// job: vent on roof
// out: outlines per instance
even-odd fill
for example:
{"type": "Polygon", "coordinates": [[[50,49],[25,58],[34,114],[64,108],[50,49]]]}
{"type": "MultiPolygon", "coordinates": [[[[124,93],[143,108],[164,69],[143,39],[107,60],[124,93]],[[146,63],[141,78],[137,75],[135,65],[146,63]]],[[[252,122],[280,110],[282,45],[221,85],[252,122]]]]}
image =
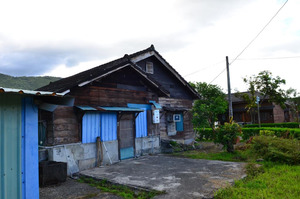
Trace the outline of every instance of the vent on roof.
{"type": "Polygon", "coordinates": [[[154,74],[154,72],[153,63],[151,62],[146,62],[146,73],[153,74],[154,74]]]}

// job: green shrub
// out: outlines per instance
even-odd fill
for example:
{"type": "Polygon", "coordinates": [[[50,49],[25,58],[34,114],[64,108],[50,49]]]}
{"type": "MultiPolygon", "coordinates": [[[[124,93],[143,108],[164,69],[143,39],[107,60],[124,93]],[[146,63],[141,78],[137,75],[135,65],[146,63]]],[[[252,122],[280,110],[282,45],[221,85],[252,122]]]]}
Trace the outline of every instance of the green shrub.
{"type": "Polygon", "coordinates": [[[265,136],[255,136],[252,141],[252,145],[251,147],[252,151],[262,157],[264,159],[270,161],[283,163],[292,164],[300,164],[300,141],[295,139],[284,139],[275,137],[265,136]]]}
{"type": "Polygon", "coordinates": [[[271,136],[275,136],[275,132],[270,130],[260,130],[259,133],[259,135],[271,136]]]}
{"type": "MultiPolygon", "coordinates": [[[[286,123],[263,123],[262,122],[261,127],[271,127],[276,128],[274,127],[283,128],[299,128],[299,123],[295,122],[288,122],[286,123]]],[[[260,127],[259,126],[259,124],[247,124],[243,126],[246,128],[260,127]]]]}
{"type": "Polygon", "coordinates": [[[196,134],[197,132],[197,137],[200,141],[207,140],[213,140],[213,132],[212,128],[195,128],[196,134]]]}
{"type": "Polygon", "coordinates": [[[256,163],[248,163],[245,168],[246,170],[247,178],[252,178],[262,173],[264,173],[264,169],[263,166],[255,164],[256,163]]]}
{"type": "Polygon", "coordinates": [[[242,138],[243,140],[247,140],[251,137],[258,135],[259,135],[259,133],[261,129],[259,128],[242,128],[242,138]]]}
{"type": "Polygon", "coordinates": [[[291,129],[289,128],[274,128],[266,127],[262,127],[260,128],[243,128],[242,131],[242,136],[243,140],[247,140],[251,137],[258,135],[260,135],[260,132],[262,132],[262,134],[267,133],[272,134],[270,131],[274,132],[274,134],[276,137],[280,137],[293,139],[295,139],[293,138],[300,139],[300,129],[298,128],[291,129]]]}
{"type": "Polygon", "coordinates": [[[216,136],[214,140],[215,143],[219,143],[223,145],[224,149],[226,149],[228,153],[229,152],[233,152],[234,150],[234,149],[233,145],[236,143],[237,137],[241,135],[241,127],[236,123],[231,123],[233,124],[227,123],[226,123],[223,125],[216,129],[216,136]]]}

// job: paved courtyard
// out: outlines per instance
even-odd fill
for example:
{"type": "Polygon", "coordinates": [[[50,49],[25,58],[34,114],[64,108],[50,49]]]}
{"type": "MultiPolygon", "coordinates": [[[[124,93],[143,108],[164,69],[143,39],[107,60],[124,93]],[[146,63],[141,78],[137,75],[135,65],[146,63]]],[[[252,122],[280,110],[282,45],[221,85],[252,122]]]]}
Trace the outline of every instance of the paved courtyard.
{"type": "Polygon", "coordinates": [[[172,198],[212,198],[215,191],[220,188],[224,187],[238,179],[240,179],[245,176],[243,166],[244,168],[245,163],[228,162],[221,161],[201,160],[174,157],[163,155],[157,155],[153,156],[145,156],[135,159],[126,160],[110,166],[105,166],[79,172],[82,175],[88,176],[99,179],[106,179],[111,182],[139,188],[149,189],[162,191],[166,191],[167,194],[158,196],[155,198],[163,199],[172,198]]]}

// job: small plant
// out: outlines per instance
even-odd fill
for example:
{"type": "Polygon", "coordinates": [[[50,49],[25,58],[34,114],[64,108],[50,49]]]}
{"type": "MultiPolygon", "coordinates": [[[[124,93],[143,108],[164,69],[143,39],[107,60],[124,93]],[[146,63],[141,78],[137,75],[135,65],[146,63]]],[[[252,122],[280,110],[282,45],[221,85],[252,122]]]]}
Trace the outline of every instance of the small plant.
{"type": "Polygon", "coordinates": [[[255,164],[256,163],[248,163],[245,168],[246,170],[247,178],[253,178],[262,173],[264,173],[264,169],[263,166],[255,164]]]}
{"type": "Polygon", "coordinates": [[[275,132],[270,130],[260,130],[259,133],[260,135],[271,136],[275,136],[275,132]]]}
{"type": "Polygon", "coordinates": [[[234,150],[234,145],[236,142],[239,135],[240,137],[241,133],[241,127],[236,123],[231,123],[233,124],[227,123],[224,124],[224,125],[220,127],[216,130],[216,134],[215,143],[219,143],[223,145],[224,149],[228,150],[226,151],[232,153],[234,150]]]}

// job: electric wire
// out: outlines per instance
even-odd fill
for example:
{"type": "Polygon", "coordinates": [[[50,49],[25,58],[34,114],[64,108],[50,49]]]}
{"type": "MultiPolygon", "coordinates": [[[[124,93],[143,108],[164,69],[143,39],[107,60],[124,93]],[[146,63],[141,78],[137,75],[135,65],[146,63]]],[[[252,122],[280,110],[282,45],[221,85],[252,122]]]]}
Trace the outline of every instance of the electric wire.
{"type": "Polygon", "coordinates": [[[220,61],[214,64],[212,64],[200,69],[188,74],[183,76],[184,77],[186,77],[194,74],[202,71],[214,66],[218,65],[225,62],[224,61],[223,59],[222,61],[220,61]]]}
{"type": "Polygon", "coordinates": [[[231,61],[229,65],[230,65],[241,55],[242,55],[245,50],[252,44],[265,29],[278,14],[287,3],[289,1],[287,0],[286,1],[279,9],[275,14],[262,29],[249,43],[236,57],[236,58],[233,59],[233,61],[231,61]]]}
{"type": "Polygon", "coordinates": [[[259,60],[268,60],[283,59],[295,59],[300,58],[300,56],[290,56],[288,57],[266,57],[250,58],[240,58],[236,60],[239,61],[244,61],[259,60]]]}
{"type": "Polygon", "coordinates": [[[226,68],[224,68],[213,80],[208,84],[210,84],[214,81],[224,72],[225,72],[226,68]]]}
{"type": "MultiPolygon", "coordinates": [[[[287,0],[285,2],[279,9],[275,14],[262,29],[246,46],[230,63],[228,64],[230,65],[237,60],[239,56],[241,56],[244,52],[258,37],[265,29],[272,21],[278,14],[287,3],[289,1],[287,0]]],[[[226,68],[222,70],[221,73],[218,74],[210,83],[210,84],[218,78],[221,74],[225,72],[226,68]]]]}

